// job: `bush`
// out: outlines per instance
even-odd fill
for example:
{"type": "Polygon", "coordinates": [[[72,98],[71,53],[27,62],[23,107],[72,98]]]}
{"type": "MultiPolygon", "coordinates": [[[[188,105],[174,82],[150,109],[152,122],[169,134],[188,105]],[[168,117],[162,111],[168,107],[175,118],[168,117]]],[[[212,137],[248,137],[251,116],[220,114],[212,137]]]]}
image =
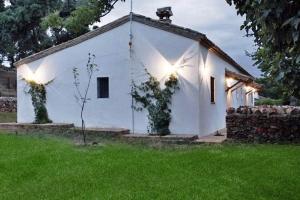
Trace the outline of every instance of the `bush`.
{"type": "Polygon", "coordinates": [[[278,99],[264,98],[265,99],[260,99],[256,100],[255,104],[256,106],[265,105],[283,105],[283,101],[282,99],[278,99]]]}

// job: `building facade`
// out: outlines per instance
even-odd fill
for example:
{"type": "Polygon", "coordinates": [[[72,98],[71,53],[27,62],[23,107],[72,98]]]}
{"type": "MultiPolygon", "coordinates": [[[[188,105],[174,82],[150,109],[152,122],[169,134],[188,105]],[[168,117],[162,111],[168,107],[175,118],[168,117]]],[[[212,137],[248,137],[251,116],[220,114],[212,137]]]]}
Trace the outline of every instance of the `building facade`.
{"type": "Polygon", "coordinates": [[[146,111],[138,112],[132,110],[131,84],[133,80],[137,84],[147,80],[145,69],[163,84],[170,74],[175,73],[178,77],[180,90],[173,96],[171,108],[172,112],[172,119],[170,127],[171,132],[175,134],[193,134],[206,135],[225,128],[225,120],[226,110],[228,106],[252,104],[251,102],[240,98],[246,98],[250,94],[254,93],[253,77],[204,35],[195,31],[174,25],[167,21],[155,20],[139,15],[133,14],[133,17],[126,16],[87,34],[68,42],[49,49],[24,59],[16,63],[18,82],[18,122],[29,123],[34,120],[34,114],[30,96],[25,93],[26,84],[23,78],[33,80],[40,83],[44,83],[53,80],[47,87],[47,110],[52,121],[59,123],[73,123],[80,127],[80,109],[74,97],[75,90],[72,70],[75,66],[79,69],[81,86],[87,83],[85,67],[89,53],[96,55],[95,61],[100,70],[95,73],[88,96],[92,99],[88,102],[85,114],[87,127],[124,128],[129,129],[135,133],[147,133],[148,120],[146,111]],[[227,76],[225,72],[232,72],[250,79],[246,81],[242,81],[236,76],[231,86],[226,83],[226,79],[233,76],[227,76]],[[98,94],[101,82],[104,90],[102,97],[98,94]],[[247,91],[247,87],[252,87],[252,92],[247,91]]]}

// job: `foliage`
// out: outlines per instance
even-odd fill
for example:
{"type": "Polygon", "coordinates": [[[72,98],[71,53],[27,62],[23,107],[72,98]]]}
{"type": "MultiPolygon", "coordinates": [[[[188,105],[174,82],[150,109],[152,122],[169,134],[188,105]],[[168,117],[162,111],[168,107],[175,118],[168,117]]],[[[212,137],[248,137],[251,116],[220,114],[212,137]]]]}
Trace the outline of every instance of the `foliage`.
{"type": "Polygon", "coordinates": [[[255,105],[257,106],[264,105],[283,105],[283,100],[281,99],[277,99],[265,98],[261,98],[263,99],[259,99],[255,101],[255,105]]]}
{"type": "Polygon", "coordinates": [[[275,100],[280,100],[282,105],[289,105],[290,103],[291,97],[289,94],[288,89],[278,82],[272,80],[272,79],[265,77],[264,78],[260,78],[256,79],[256,82],[262,85],[264,85],[263,86],[262,90],[258,91],[260,96],[275,100]]]}
{"type": "Polygon", "coordinates": [[[84,144],[86,144],[86,130],[85,132],[86,126],[85,128],[84,112],[86,107],[86,103],[90,100],[88,97],[89,88],[90,88],[91,81],[95,72],[99,70],[97,64],[95,64],[95,55],[91,55],[89,52],[88,57],[88,61],[86,65],[87,79],[87,85],[85,86],[83,91],[81,91],[80,84],[79,76],[80,76],[78,69],[79,68],[74,67],[73,69],[74,85],[76,89],[76,92],[75,97],[81,109],[80,115],[81,121],[81,130],[84,144]]]}
{"type": "MultiPolygon", "coordinates": [[[[274,99],[278,99],[283,98],[286,96],[287,96],[287,90],[286,92],[287,89],[277,82],[275,82],[267,78],[260,78],[256,79],[256,82],[262,85],[263,85],[263,87],[261,91],[259,91],[259,93],[261,96],[270,98],[274,99]]],[[[287,98],[289,97],[285,97],[287,98]]]]}
{"type": "Polygon", "coordinates": [[[34,108],[35,118],[35,122],[33,123],[40,124],[51,123],[53,122],[49,119],[47,110],[46,105],[47,98],[46,95],[46,90],[45,86],[46,86],[52,82],[52,81],[49,82],[45,84],[36,83],[35,81],[31,81],[25,80],[29,87],[29,90],[26,92],[31,95],[32,103],[32,104],[34,108]]]}
{"type": "Polygon", "coordinates": [[[0,0],[0,12],[2,12],[5,8],[5,0],[0,0]]]}
{"type": "MultiPolygon", "coordinates": [[[[28,200],[41,199],[79,200],[84,199],[123,199],[142,200],[183,199],[188,200],[195,199],[214,200],[218,199],[247,200],[261,199],[268,200],[299,200],[300,172],[300,145],[239,145],[235,144],[213,145],[205,145],[189,147],[183,146],[178,147],[150,148],[139,145],[134,146],[109,142],[103,145],[90,148],[77,147],[69,141],[59,138],[20,136],[0,134],[0,177],[4,177],[0,180],[0,199],[7,200],[13,200],[24,199],[28,200]]],[[[30,133],[34,136],[38,133],[30,133]]]]}
{"type": "Polygon", "coordinates": [[[43,0],[9,0],[9,4],[5,6],[4,1],[0,0],[0,64],[7,60],[13,68],[13,63],[23,58],[50,47],[69,40],[89,31],[89,26],[96,22],[100,21],[100,17],[104,16],[110,12],[114,5],[114,4],[120,0],[43,0]]]}
{"type": "Polygon", "coordinates": [[[50,0],[46,1],[34,0],[10,0],[10,5],[5,7],[0,13],[0,54],[2,59],[0,62],[5,60],[10,62],[11,64],[16,61],[20,59],[42,50],[51,46],[52,45],[48,35],[46,33],[40,26],[41,19],[47,15],[47,13],[59,8],[61,0],[50,0]]]}
{"type": "Polygon", "coordinates": [[[258,49],[252,56],[259,68],[264,72],[264,76],[272,80],[277,82],[287,89],[288,95],[300,98],[300,16],[300,0],[288,0],[290,1],[282,0],[275,1],[249,0],[226,0],[230,5],[234,4],[239,15],[246,17],[244,23],[240,28],[246,30],[248,36],[254,36],[258,49]]]}
{"type": "MultiPolygon", "coordinates": [[[[77,37],[89,31],[89,26],[94,24],[96,22],[100,22],[100,18],[108,14],[112,10],[114,6],[119,0],[86,0],[74,1],[65,1],[63,8],[60,12],[54,12],[49,15],[43,19],[42,25],[44,29],[49,29],[51,32],[53,37],[52,37],[55,43],[60,43],[67,40],[77,37]]],[[[125,1],[121,0],[119,1],[125,1]]]]}
{"type": "Polygon", "coordinates": [[[173,94],[179,89],[178,83],[178,79],[175,75],[171,75],[165,83],[165,88],[161,89],[159,81],[148,72],[146,71],[149,77],[148,81],[142,83],[138,86],[134,83],[133,85],[132,96],[138,105],[134,106],[135,110],[140,111],[146,108],[148,112],[149,128],[148,132],[152,133],[162,135],[170,134],[169,126],[171,121],[171,110],[169,107],[171,104],[173,94]]]}

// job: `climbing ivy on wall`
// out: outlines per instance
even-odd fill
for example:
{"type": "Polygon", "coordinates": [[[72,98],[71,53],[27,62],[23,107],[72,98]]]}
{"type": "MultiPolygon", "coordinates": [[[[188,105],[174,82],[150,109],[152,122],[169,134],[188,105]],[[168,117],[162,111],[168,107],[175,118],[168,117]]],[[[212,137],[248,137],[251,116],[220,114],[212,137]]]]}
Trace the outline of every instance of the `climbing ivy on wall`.
{"type": "Polygon", "coordinates": [[[151,134],[166,135],[170,134],[169,126],[171,121],[171,111],[170,106],[172,102],[172,97],[176,90],[179,90],[178,79],[176,75],[170,75],[164,84],[166,88],[162,89],[160,86],[160,82],[148,72],[146,72],[149,77],[149,79],[139,85],[133,84],[133,88],[131,94],[136,103],[133,107],[136,111],[141,111],[146,108],[148,112],[148,117],[149,123],[148,132],[151,134]]]}
{"type": "Polygon", "coordinates": [[[34,106],[35,119],[34,123],[39,124],[51,123],[53,122],[49,119],[47,109],[45,105],[47,100],[46,97],[46,86],[52,82],[52,81],[49,82],[45,84],[36,83],[35,81],[31,81],[25,80],[29,87],[28,91],[25,92],[31,95],[32,102],[33,108],[34,106]]]}

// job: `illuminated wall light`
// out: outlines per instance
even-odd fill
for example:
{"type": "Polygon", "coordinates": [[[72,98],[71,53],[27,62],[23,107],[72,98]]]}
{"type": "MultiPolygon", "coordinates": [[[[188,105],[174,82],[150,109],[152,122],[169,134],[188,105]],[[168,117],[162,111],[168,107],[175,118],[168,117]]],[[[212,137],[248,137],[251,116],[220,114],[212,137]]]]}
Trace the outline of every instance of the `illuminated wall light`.
{"type": "Polygon", "coordinates": [[[226,78],[226,83],[228,88],[229,87],[233,85],[235,81],[233,78],[226,78]]]}
{"type": "Polygon", "coordinates": [[[250,86],[245,86],[246,93],[247,92],[253,91],[253,88],[250,86]]]}
{"type": "Polygon", "coordinates": [[[27,81],[31,81],[35,82],[39,84],[42,84],[46,82],[42,81],[41,76],[41,71],[39,67],[34,73],[29,67],[26,67],[25,70],[24,74],[23,72],[23,77],[21,78],[23,78],[27,81]]]}
{"type": "Polygon", "coordinates": [[[42,83],[38,77],[35,73],[31,72],[32,73],[28,73],[24,78],[28,81],[32,81],[37,83],[40,84],[42,83]]]}
{"type": "Polygon", "coordinates": [[[28,81],[35,81],[35,78],[33,73],[31,72],[27,74],[24,78],[28,81]]]}
{"type": "Polygon", "coordinates": [[[203,78],[206,78],[209,73],[209,71],[208,67],[204,65],[204,66],[201,67],[201,73],[203,78]]]}
{"type": "Polygon", "coordinates": [[[169,75],[178,75],[178,70],[180,69],[176,66],[178,65],[174,65],[170,64],[166,66],[166,73],[169,75]]]}

